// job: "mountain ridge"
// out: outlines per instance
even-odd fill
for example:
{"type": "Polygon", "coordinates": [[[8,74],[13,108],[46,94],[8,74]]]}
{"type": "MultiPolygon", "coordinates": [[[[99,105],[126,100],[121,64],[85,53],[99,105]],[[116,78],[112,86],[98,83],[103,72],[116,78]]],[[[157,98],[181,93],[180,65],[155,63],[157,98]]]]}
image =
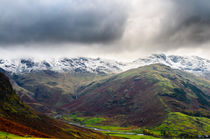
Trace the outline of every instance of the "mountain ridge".
{"type": "Polygon", "coordinates": [[[107,60],[99,58],[87,58],[83,57],[73,58],[64,58],[44,59],[40,60],[31,58],[4,59],[0,59],[0,68],[12,74],[21,74],[39,71],[43,70],[48,70],[56,72],[66,73],[77,72],[85,72],[97,74],[109,74],[120,73],[129,69],[136,68],[147,65],[161,63],[159,64],[164,64],[173,68],[189,72],[199,76],[205,77],[206,79],[210,79],[210,60],[206,59],[196,56],[180,56],[174,55],[156,54],[152,54],[151,56],[140,58],[132,62],[119,62],[112,60],[107,60]]]}

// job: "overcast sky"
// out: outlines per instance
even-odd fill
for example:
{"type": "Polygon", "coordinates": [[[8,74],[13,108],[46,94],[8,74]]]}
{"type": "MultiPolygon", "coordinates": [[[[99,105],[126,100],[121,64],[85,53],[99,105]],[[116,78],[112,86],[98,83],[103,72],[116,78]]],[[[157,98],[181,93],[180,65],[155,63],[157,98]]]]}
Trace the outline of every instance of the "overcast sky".
{"type": "Polygon", "coordinates": [[[0,47],[1,57],[31,56],[38,57],[61,57],[66,56],[73,57],[77,56],[94,57],[100,57],[112,59],[116,59],[120,61],[132,60],[153,53],[160,53],[186,55],[197,55],[206,58],[210,58],[210,0],[0,0],[0,47]]]}

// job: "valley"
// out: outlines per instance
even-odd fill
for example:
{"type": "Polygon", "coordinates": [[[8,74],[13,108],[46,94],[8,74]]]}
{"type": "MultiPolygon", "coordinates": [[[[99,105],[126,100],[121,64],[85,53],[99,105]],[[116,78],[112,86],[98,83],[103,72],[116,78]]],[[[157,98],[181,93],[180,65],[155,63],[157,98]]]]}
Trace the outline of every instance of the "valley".
{"type": "MultiPolygon", "coordinates": [[[[186,137],[208,137],[210,134],[209,120],[210,114],[210,82],[206,75],[206,71],[202,73],[194,68],[184,71],[184,64],[182,68],[173,66],[168,66],[165,62],[159,62],[163,60],[166,62],[175,58],[183,63],[183,57],[164,57],[164,55],[155,55],[148,57],[154,61],[140,59],[149,64],[137,64],[134,62],[136,66],[129,64],[130,68],[118,70],[119,71],[99,67],[107,72],[94,72],[85,70],[85,62],[90,62],[89,59],[76,59],[78,65],[83,65],[84,70],[54,70],[53,67],[46,69],[33,69],[37,64],[31,64],[25,61],[25,67],[16,71],[11,71],[5,68],[0,70],[8,76],[14,90],[13,97],[9,97],[2,105],[2,109],[1,113],[7,117],[8,122],[15,122],[14,125],[25,126],[33,131],[25,133],[21,131],[17,132],[10,127],[6,130],[1,131],[23,136],[30,134],[34,137],[38,137],[47,136],[67,138],[70,136],[77,138],[90,137],[102,138],[100,137],[118,138],[116,137],[133,138],[186,137]],[[13,102],[14,106],[7,102],[13,102]],[[49,128],[55,128],[52,130],[46,130],[49,128]],[[29,122],[32,118],[34,122],[29,122]],[[40,124],[44,124],[42,129],[40,124]],[[19,113],[17,117],[15,113],[19,113]],[[41,123],[44,119],[45,123],[41,123]]],[[[206,67],[199,67],[201,68],[208,71],[209,65],[205,63],[209,61],[204,61],[206,67]]],[[[122,68],[125,64],[118,64],[118,69],[122,68]]]]}
{"type": "Polygon", "coordinates": [[[41,138],[60,138],[64,139],[77,138],[112,138],[105,134],[101,133],[88,129],[75,126],[67,124],[59,120],[56,120],[35,111],[30,107],[23,103],[15,93],[9,81],[9,80],[4,74],[0,73],[0,100],[1,98],[0,105],[0,129],[1,133],[0,136],[4,136],[2,137],[4,138],[8,136],[11,136],[11,138],[16,137],[12,135],[12,134],[23,137],[28,137],[32,138],[36,137],[41,138]]]}

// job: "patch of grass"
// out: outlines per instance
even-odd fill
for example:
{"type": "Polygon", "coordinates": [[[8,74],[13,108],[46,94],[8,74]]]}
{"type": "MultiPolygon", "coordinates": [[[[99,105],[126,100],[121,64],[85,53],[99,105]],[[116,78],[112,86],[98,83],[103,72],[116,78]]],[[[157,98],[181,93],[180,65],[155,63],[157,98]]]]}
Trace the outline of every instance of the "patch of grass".
{"type": "Polygon", "coordinates": [[[115,131],[126,132],[141,133],[143,132],[138,128],[136,127],[121,127],[117,126],[105,125],[87,125],[85,126],[92,127],[93,127],[105,130],[115,131]]]}
{"type": "Polygon", "coordinates": [[[195,137],[198,135],[210,135],[210,119],[203,117],[197,117],[191,116],[178,112],[170,112],[168,115],[167,119],[160,125],[149,130],[149,131],[153,133],[161,136],[172,137],[182,136],[185,137],[195,137]]]}
{"type": "Polygon", "coordinates": [[[21,136],[14,135],[9,133],[4,132],[0,132],[0,139],[7,138],[16,138],[21,136]]]}
{"type": "Polygon", "coordinates": [[[12,134],[4,132],[1,132],[0,130],[0,139],[43,139],[41,138],[27,137],[23,137],[12,134]]]}
{"type": "Polygon", "coordinates": [[[86,124],[95,124],[100,123],[105,120],[104,118],[92,117],[94,118],[89,118],[85,119],[83,123],[86,124]]]}

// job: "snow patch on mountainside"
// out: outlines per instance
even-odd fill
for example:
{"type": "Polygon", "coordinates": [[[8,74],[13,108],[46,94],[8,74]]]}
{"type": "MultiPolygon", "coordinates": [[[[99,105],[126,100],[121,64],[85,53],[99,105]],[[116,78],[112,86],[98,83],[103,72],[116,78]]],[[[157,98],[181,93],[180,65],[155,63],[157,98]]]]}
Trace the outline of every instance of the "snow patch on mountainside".
{"type": "Polygon", "coordinates": [[[189,57],[172,55],[167,56],[164,54],[154,54],[152,55],[144,58],[140,58],[132,62],[127,63],[123,63],[115,61],[110,60],[106,60],[98,58],[86,58],[82,57],[76,58],[66,58],[52,59],[40,60],[31,58],[13,59],[0,59],[0,68],[1,68],[11,73],[19,74],[43,70],[49,70],[57,72],[87,72],[99,74],[106,74],[119,73],[130,69],[139,67],[147,65],[159,63],[164,64],[171,67],[175,69],[178,69],[196,74],[202,76],[210,73],[210,60],[201,58],[202,57],[194,56],[189,57]]]}
{"type": "Polygon", "coordinates": [[[202,57],[194,56],[189,57],[179,56],[173,55],[167,56],[164,54],[154,54],[150,56],[145,58],[141,58],[133,62],[127,64],[127,69],[134,68],[146,65],[160,63],[171,67],[172,68],[181,70],[199,75],[201,75],[205,73],[209,73],[210,71],[210,60],[201,58],[202,57]]]}

